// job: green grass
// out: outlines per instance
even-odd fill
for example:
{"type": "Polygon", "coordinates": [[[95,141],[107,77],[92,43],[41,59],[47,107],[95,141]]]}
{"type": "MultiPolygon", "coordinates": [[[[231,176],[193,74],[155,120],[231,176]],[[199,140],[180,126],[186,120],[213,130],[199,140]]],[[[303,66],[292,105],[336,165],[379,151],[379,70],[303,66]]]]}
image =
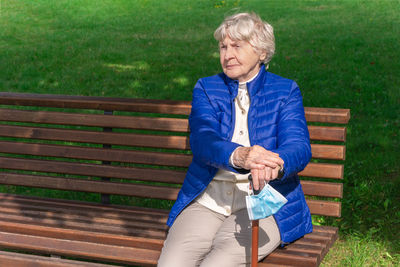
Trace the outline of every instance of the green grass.
{"type": "Polygon", "coordinates": [[[217,45],[211,35],[225,15],[240,11],[255,11],[275,27],[277,53],[270,65],[270,71],[297,81],[301,88],[306,106],[351,108],[352,116],[348,131],[348,151],[346,158],[342,219],[330,219],[314,218],[322,223],[340,227],[340,240],[324,261],[324,266],[400,266],[400,196],[399,168],[400,90],[400,1],[371,0],[367,1],[252,1],[236,0],[180,1],[176,0],[162,1],[147,0],[127,1],[91,1],[87,0],[33,1],[0,0],[0,91],[66,94],[75,95],[114,96],[184,100],[190,100],[193,86],[198,78],[220,72],[217,45]]]}

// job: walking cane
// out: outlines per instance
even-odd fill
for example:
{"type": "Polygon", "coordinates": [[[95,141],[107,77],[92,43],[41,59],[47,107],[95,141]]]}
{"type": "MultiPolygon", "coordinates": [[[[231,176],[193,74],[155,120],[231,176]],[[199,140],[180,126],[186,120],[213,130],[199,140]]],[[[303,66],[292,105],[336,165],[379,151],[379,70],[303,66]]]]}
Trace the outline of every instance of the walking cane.
{"type": "MultiPolygon", "coordinates": [[[[257,267],[258,261],[258,253],[259,233],[259,220],[253,220],[252,223],[252,235],[251,254],[251,267],[257,267]]],[[[254,188],[251,173],[248,178],[249,182],[250,180],[251,187],[253,191],[254,195],[255,195],[259,194],[260,190],[255,190],[254,188]]]]}

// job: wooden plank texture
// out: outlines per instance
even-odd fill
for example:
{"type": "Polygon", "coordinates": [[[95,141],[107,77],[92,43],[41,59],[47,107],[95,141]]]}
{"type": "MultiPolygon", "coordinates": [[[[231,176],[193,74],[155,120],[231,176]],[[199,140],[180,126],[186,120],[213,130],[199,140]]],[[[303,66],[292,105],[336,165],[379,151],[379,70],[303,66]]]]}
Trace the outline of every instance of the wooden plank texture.
{"type": "Polygon", "coordinates": [[[309,125],[308,128],[310,135],[310,139],[313,140],[332,141],[345,142],[346,140],[346,128],[344,127],[324,126],[315,126],[309,125]]]}
{"type": "Polygon", "coordinates": [[[118,162],[169,166],[186,167],[191,163],[192,156],[184,154],[143,151],[133,150],[109,149],[73,146],[50,145],[29,143],[19,143],[0,141],[0,152],[15,154],[20,154],[51,157],[81,159],[86,160],[118,162]]]}
{"type": "Polygon", "coordinates": [[[343,184],[341,183],[324,182],[310,181],[303,181],[305,180],[301,181],[302,188],[305,195],[318,196],[329,197],[342,198],[343,194],[343,184]]]}
{"type": "Polygon", "coordinates": [[[344,166],[340,164],[317,163],[315,163],[311,162],[307,165],[305,169],[298,174],[301,176],[314,177],[318,177],[336,179],[343,179],[344,171],[344,166]]]}
{"type": "Polygon", "coordinates": [[[34,175],[30,175],[10,173],[0,173],[0,183],[7,185],[14,185],[63,190],[109,194],[132,196],[160,199],[175,200],[179,191],[179,188],[146,185],[142,184],[125,183],[107,182],[90,180],[74,179],[34,175]]]}
{"type": "Polygon", "coordinates": [[[112,132],[88,131],[78,130],[60,129],[37,127],[16,126],[0,125],[0,136],[33,139],[58,141],[77,142],[84,143],[103,144],[129,146],[174,149],[181,149],[186,150],[190,149],[189,138],[185,136],[157,135],[147,134],[124,133],[112,132]]]}
{"type": "Polygon", "coordinates": [[[49,254],[60,255],[90,259],[94,259],[102,261],[109,261],[126,264],[154,265],[155,265],[160,253],[159,251],[136,248],[117,246],[107,245],[95,243],[42,237],[4,232],[0,230],[0,247],[12,249],[21,249],[34,252],[45,252],[49,254]]]}
{"type": "Polygon", "coordinates": [[[53,257],[48,257],[29,254],[24,254],[12,252],[0,251],[0,266],[9,267],[80,267],[78,266],[87,267],[112,267],[117,265],[104,264],[78,261],[69,260],[53,257]]]}
{"type": "Polygon", "coordinates": [[[311,214],[328,216],[335,217],[341,217],[341,202],[337,202],[320,200],[316,200],[306,199],[307,205],[309,206],[311,214]]]}
{"type": "MultiPolygon", "coordinates": [[[[165,232],[158,231],[154,231],[148,234],[136,232],[132,228],[132,231],[111,233],[100,231],[97,229],[86,229],[90,227],[79,229],[76,226],[73,230],[69,225],[63,226],[46,223],[46,225],[33,224],[28,222],[12,221],[13,222],[0,221],[0,224],[2,231],[7,232],[44,237],[55,238],[61,239],[66,238],[69,240],[97,243],[119,246],[131,247],[161,251],[165,236],[165,232]]],[[[143,227],[138,229],[144,232],[149,231],[149,230],[143,227]]],[[[87,224],[88,227],[91,224],[87,224]]]]}
{"type": "Polygon", "coordinates": [[[188,130],[188,119],[151,117],[144,117],[107,115],[89,114],[42,111],[31,111],[7,109],[0,109],[0,121],[6,121],[30,123],[68,125],[72,126],[76,125],[81,126],[119,128],[132,129],[144,129],[164,131],[187,132],[188,130]]]}
{"type": "Polygon", "coordinates": [[[186,115],[190,113],[191,106],[189,101],[158,100],[150,99],[119,98],[103,97],[81,96],[54,95],[48,94],[38,94],[16,93],[0,92],[0,104],[26,106],[40,106],[47,107],[70,108],[95,109],[100,110],[126,111],[135,112],[163,113],[168,114],[182,114],[186,115]]]}
{"type": "Polygon", "coordinates": [[[348,122],[350,118],[350,109],[325,108],[305,107],[305,111],[306,119],[309,122],[318,122],[333,123],[344,124],[348,123],[348,122]]]}
{"type": "Polygon", "coordinates": [[[73,162],[67,162],[51,160],[44,160],[28,159],[4,157],[0,157],[0,168],[15,170],[19,170],[56,173],[65,174],[88,176],[103,177],[121,179],[144,181],[148,181],[169,183],[182,184],[185,177],[186,172],[184,171],[164,169],[155,169],[132,167],[124,167],[100,164],[92,164],[73,162]]]}
{"type": "Polygon", "coordinates": [[[331,145],[315,144],[311,144],[312,157],[315,158],[325,159],[340,160],[344,160],[345,158],[345,146],[341,145],[331,145]]]}

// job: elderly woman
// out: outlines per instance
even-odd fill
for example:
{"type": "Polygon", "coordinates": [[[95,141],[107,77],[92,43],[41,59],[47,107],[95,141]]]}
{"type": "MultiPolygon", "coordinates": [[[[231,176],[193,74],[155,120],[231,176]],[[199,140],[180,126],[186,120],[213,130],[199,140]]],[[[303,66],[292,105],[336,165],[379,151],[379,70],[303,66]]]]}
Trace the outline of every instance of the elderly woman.
{"type": "Polygon", "coordinates": [[[266,182],[289,200],[276,214],[260,220],[259,259],[263,258],[280,245],[291,242],[312,231],[311,217],[302,190],[297,173],[305,168],[311,157],[309,138],[300,91],[296,83],[266,71],[266,66],[273,56],[275,49],[273,30],[272,26],[261,20],[256,14],[240,13],[225,19],[213,35],[219,43],[220,61],[223,72],[217,75],[200,79],[195,86],[193,93],[192,110],[189,119],[191,132],[190,139],[193,158],[177,200],[172,209],[167,223],[170,227],[159,261],[158,267],[179,267],[202,266],[219,267],[246,266],[250,265],[251,233],[251,224],[246,207],[245,197],[248,193],[248,177],[250,172],[253,178],[254,189],[262,189],[266,182]]]}

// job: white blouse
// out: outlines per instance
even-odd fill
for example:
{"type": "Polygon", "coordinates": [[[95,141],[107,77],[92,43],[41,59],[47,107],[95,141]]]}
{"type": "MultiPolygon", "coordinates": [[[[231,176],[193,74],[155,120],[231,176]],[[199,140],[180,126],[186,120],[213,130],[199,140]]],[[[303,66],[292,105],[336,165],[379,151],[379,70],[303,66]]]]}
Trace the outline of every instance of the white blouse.
{"type": "MultiPolygon", "coordinates": [[[[241,209],[246,208],[245,197],[247,194],[249,185],[248,180],[248,174],[240,174],[221,169],[219,170],[204,192],[197,198],[197,202],[210,209],[223,215],[228,216],[241,209]]],[[[247,83],[256,77],[251,78],[248,82],[240,83],[237,97],[235,99],[235,124],[234,133],[231,141],[246,147],[250,147],[247,119],[249,107],[250,107],[250,100],[247,89],[247,83]]],[[[233,152],[230,161],[233,166],[232,158],[233,152]]]]}

